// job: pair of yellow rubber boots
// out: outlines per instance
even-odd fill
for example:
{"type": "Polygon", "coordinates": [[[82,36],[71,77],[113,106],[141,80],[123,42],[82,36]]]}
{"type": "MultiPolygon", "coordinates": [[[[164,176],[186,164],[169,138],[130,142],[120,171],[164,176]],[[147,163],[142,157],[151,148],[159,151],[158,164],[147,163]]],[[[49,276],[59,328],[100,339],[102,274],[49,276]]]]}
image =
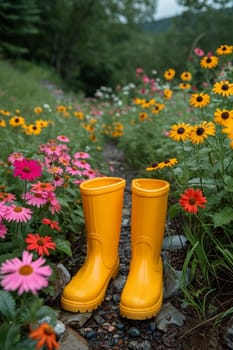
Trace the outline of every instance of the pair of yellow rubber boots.
{"type": "MultiPolygon", "coordinates": [[[[64,289],[61,300],[62,309],[73,312],[88,312],[97,308],[103,301],[107,287],[111,279],[117,276],[119,268],[119,259],[118,250],[121,227],[124,192],[126,182],[123,178],[111,177],[99,177],[84,182],[80,185],[87,236],[87,257],[81,268],[64,289]]],[[[162,305],[163,293],[163,274],[162,261],[160,256],[163,239],[167,208],[167,201],[170,184],[162,179],[133,179],[131,187],[132,191],[131,226],[131,246],[132,252],[129,273],[121,295],[119,308],[122,316],[130,319],[141,320],[153,317],[158,313],[162,305]]]]}

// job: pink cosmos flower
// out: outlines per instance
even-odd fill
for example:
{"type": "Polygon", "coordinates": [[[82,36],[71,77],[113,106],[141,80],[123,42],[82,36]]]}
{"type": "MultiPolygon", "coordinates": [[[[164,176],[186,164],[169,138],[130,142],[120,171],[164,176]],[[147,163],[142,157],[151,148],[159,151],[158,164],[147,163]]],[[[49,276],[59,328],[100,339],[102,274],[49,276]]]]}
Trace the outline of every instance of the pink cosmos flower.
{"type": "Polygon", "coordinates": [[[9,154],[8,161],[12,164],[13,164],[15,160],[23,160],[24,158],[23,154],[20,152],[16,152],[12,153],[10,156],[9,154]]]}
{"type": "Polygon", "coordinates": [[[65,168],[66,172],[72,175],[81,175],[82,173],[81,171],[77,166],[73,165],[74,166],[69,166],[65,168]]]}
{"type": "Polygon", "coordinates": [[[89,177],[87,178],[90,179],[95,178],[97,176],[96,172],[92,169],[87,169],[85,170],[84,170],[82,174],[85,176],[89,177]]]}
{"type": "Polygon", "coordinates": [[[63,169],[61,167],[55,166],[53,166],[47,169],[48,173],[57,175],[61,175],[63,173],[63,169]]]}
{"type": "Polygon", "coordinates": [[[36,179],[34,178],[40,177],[42,174],[42,170],[41,166],[38,161],[34,160],[22,159],[24,160],[15,160],[15,162],[13,164],[14,168],[14,172],[13,175],[16,176],[20,177],[21,180],[27,180],[32,181],[36,179]]]}
{"type": "Polygon", "coordinates": [[[4,218],[6,210],[7,207],[5,206],[3,202],[0,202],[0,220],[2,220],[4,218]]]}
{"type": "Polygon", "coordinates": [[[58,158],[59,165],[60,164],[61,164],[65,166],[68,166],[70,163],[71,158],[70,155],[66,154],[64,154],[58,158]]]}
{"type": "Polygon", "coordinates": [[[82,169],[90,169],[91,167],[89,163],[88,163],[83,159],[81,160],[74,160],[73,163],[74,165],[82,169]]]}
{"type": "Polygon", "coordinates": [[[64,179],[61,177],[56,175],[55,177],[54,175],[53,184],[55,187],[61,187],[64,183],[64,179]]]}
{"type": "Polygon", "coordinates": [[[38,290],[48,286],[48,277],[52,275],[52,270],[48,265],[44,265],[45,261],[42,257],[32,262],[33,255],[27,251],[23,251],[22,260],[18,258],[9,259],[2,263],[0,268],[1,280],[1,284],[4,290],[10,291],[14,291],[18,290],[19,296],[25,292],[31,292],[35,295],[38,290]]]}
{"type": "Polygon", "coordinates": [[[58,137],[57,135],[57,140],[58,140],[62,142],[68,142],[71,140],[69,138],[63,135],[59,135],[58,137]]]}
{"type": "Polygon", "coordinates": [[[86,159],[90,157],[90,155],[88,153],[84,152],[76,152],[74,155],[74,159],[80,159],[78,158],[85,159],[86,159]]]}
{"type": "Polygon", "coordinates": [[[51,183],[52,182],[42,182],[38,181],[37,183],[32,185],[32,191],[37,193],[52,192],[53,192],[55,188],[51,183]]]}
{"type": "Polygon", "coordinates": [[[14,205],[6,207],[4,218],[5,220],[9,222],[13,221],[18,222],[26,222],[30,220],[32,215],[32,213],[31,209],[18,206],[14,205]]]}
{"type": "Polygon", "coordinates": [[[3,203],[11,203],[16,200],[16,196],[14,194],[6,192],[0,192],[0,202],[3,203]]]}
{"type": "Polygon", "coordinates": [[[204,51],[200,48],[195,48],[194,51],[195,54],[200,57],[204,56],[204,51]]]}
{"type": "Polygon", "coordinates": [[[148,78],[145,74],[142,78],[142,79],[145,84],[150,82],[149,76],[148,78]]]}
{"type": "Polygon", "coordinates": [[[138,67],[137,69],[136,67],[136,73],[139,74],[143,73],[144,72],[143,68],[138,67]]]}
{"type": "Polygon", "coordinates": [[[26,194],[22,196],[26,201],[27,204],[30,205],[34,206],[38,208],[39,208],[47,203],[47,198],[48,196],[46,192],[41,193],[33,192],[32,193],[28,192],[26,194]]]}
{"type": "Polygon", "coordinates": [[[55,155],[56,156],[60,156],[61,154],[61,146],[59,145],[51,144],[53,145],[48,145],[46,146],[45,144],[44,150],[43,148],[45,154],[53,156],[55,155]]]}
{"type": "Polygon", "coordinates": [[[0,238],[5,238],[7,231],[7,227],[2,223],[0,223],[0,238]]]}
{"type": "Polygon", "coordinates": [[[196,55],[200,57],[204,56],[204,54],[205,54],[203,50],[198,47],[197,47],[193,50],[195,54],[196,55]]]}
{"type": "Polygon", "coordinates": [[[47,202],[49,203],[49,209],[54,216],[55,213],[59,213],[61,210],[61,206],[57,198],[56,199],[56,195],[52,192],[49,192],[48,194],[48,198],[47,202]]]}

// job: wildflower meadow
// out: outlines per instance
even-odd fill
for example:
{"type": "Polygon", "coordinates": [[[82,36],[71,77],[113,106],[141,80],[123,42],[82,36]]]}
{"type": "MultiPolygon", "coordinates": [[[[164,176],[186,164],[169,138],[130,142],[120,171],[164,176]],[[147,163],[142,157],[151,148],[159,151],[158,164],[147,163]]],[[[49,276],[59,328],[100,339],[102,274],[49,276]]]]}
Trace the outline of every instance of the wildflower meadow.
{"type": "Polygon", "coordinates": [[[124,152],[128,167],[134,169],[140,177],[166,179],[171,185],[167,221],[178,220],[179,234],[184,234],[189,242],[183,265],[183,280],[189,272],[190,280],[188,284],[180,282],[183,300],[193,308],[199,321],[211,319],[219,322],[224,318],[233,314],[232,297],[233,265],[232,236],[233,208],[233,64],[233,45],[223,43],[213,52],[208,52],[208,48],[196,48],[184,63],[183,70],[179,72],[169,66],[165,72],[145,72],[142,66],[136,70],[137,84],[130,83],[114,88],[102,86],[96,91],[94,99],[81,97],[74,101],[65,98],[53,106],[47,103],[14,110],[7,109],[3,104],[0,108],[0,126],[1,130],[0,149],[0,253],[0,319],[2,324],[0,328],[0,342],[2,350],[58,349],[59,345],[55,330],[57,315],[53,308],[46,303],[47,297],[54,294],[53,283],[57,276],[56,264],[66,257],[72,257],[74,245],[78,237],[84,233],[84,221],[79,186],[83,181],[99,176],[111,176],[111,168],[104,162],[102,154],[106,143],[110,142],[124,152]],[[46,317],[50,314],[50,322],[46,317]]]}

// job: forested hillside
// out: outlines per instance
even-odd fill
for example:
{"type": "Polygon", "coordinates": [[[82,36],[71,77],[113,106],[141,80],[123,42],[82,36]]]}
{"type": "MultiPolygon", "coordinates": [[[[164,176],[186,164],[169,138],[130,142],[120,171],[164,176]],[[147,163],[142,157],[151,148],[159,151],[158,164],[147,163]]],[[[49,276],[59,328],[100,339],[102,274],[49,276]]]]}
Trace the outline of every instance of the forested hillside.
{"type": "Polygon", "coordinates": [[[142,66],[147,73],[155,70],[162,72],[169,67],[179,70],[184,69],[183,65],[184,57],[191,58],[194,47],[204,47],[209,51],[213,51],[218,45],[225,44],[231,45],[233,28],[231,0],[220,1],[215,0],[211,3],[216,6],[212,8],[207,0],[177,1],[187,8],[182,15],[172,18],[154,21],[156,10],[156,0],[147,0],[142,8],[139,0],[135,1],[79,0],[68,1],[62,0],[50,0],[46,1],[32,0],[9,0],[0,2],[0,50],[2,58],[14,60],[27,60],[49,67],[59,75],[74,92],[82,91],[89,96],[93,95],[97,88],[102,85],[113,86],[135,81],[135,69],[142,66]]]}

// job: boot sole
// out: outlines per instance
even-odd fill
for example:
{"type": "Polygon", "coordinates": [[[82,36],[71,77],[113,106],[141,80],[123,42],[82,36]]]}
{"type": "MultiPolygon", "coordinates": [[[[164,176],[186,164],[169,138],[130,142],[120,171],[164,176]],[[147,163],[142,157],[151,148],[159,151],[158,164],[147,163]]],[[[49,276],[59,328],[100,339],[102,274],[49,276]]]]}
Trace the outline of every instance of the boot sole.
{"type": "Polygon", "coordinates": [[[62,295],[61,300],[61,306],[64,310],[72,312],[78,312],[82,313],[94,311],[96,309],[100,306],[105,296],[106,290],[111,279],[115,279],[118,273],[119,269],[119,264],[115,266],[113,271],[109,278],[108,278],[106,282],[101,290],[100,294],[94,299],[87,302],[84,302],[80,303],[74,300],[65,299],[62,295]]]}
{"type": "Polygon", "coordinates": [[[120,305],[120,315],[125,318],[135,320],[144,320],[149,319],[156,316],[159,312],[161,310],[162,304],[162,298],[163,300],[162,293],[159,300],[155,305],[154,305],[148,308],[138,309],[130,307],[125,306],[121,304],[120,305]]]}

